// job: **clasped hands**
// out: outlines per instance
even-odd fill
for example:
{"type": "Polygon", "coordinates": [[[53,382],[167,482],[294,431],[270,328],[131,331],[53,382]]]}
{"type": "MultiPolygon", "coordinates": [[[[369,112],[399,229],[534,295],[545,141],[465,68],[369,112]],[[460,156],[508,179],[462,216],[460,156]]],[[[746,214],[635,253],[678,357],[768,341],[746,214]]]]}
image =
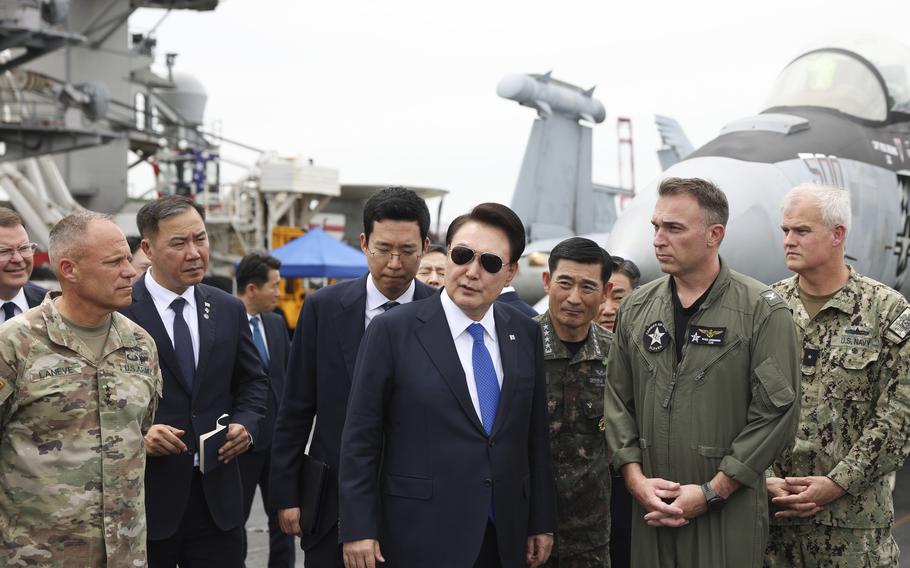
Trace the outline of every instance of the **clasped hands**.
{"type": "Polygon", "coordinates": [[[825,505],[839,498],[845,494],[845,490],[827,476],[809,476],[807,477],[770,477],[766,479],[767,490],[772,503],[779,509],[774,513],[776,518],[798,517],[803,518],[813,516],[824,509],[825,505]]]}
{"type": "MultiPolygon", "coordinates": [[[[660,478],[646,478],[639,463],[630,463],[623,467],[623,475],[630,493],[646,511],[644,518],[649,526],[677,528],[687,525],[689,521],[707,512],[707,501],[701,486],[694,484],[681,484],[660,478]]],[[[719,474],[711,482],[716,494],[725,498],[738,488],[739,483],[724,474],[719,474]]]]}
{"type": "MultiPolygon", "coordinates": [[[[164,424],[153,424],[145,435],[146,453],[151,456],[179,455],[188,451],[187,445],[180,439],[186,431],[164,424]]],[[[228,427],[227,441],[219,449],[219,461],[227,463],[250,448],[250,437],[244,426],[238,423],[231,423],[228,427]]]]}

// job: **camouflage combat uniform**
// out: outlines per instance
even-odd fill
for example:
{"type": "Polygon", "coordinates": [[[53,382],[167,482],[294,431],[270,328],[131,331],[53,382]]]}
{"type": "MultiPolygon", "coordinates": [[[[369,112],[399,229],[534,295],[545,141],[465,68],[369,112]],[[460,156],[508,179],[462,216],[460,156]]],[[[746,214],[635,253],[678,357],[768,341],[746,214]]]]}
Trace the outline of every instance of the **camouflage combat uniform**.
{"type": "Polygon", "coordinates": [[[547,312],[535,318],[541,324],[547,385],[550,442],[558,495],[558,531],[551,559],[547,565],[556,568],[580,568],[609,567],[610,486],[611,478],[604,434],[603,407],[606,362],[613,334],[592,323],[586,342],[573,358],[556,333],[547,312]]]}
{"type": "Polygon", "coordinates": [[[907,455],[910,395],[910,306],[905,299],[891,288],[851,271],[847,284],[810,320],[799,298],[798,276],[778,282],[774,287],[792,309],[802,353],[802,402],[800,420],[794,447],[784,452],[772,467],[775,476],[828,476],[848,492],[810,519],[771,519],[772,529],[766,566],[781,567],[815,566],[838,567],[869,566],[897,566],[897,548],[889,531],[893,518],[893,505],[888,473],[898,470],[907,455]]]}
{"type": "Polygon", "coordinates": [[[143,435],[151,425],[162,387],[156,346],[147,332],[115,311],[100,362],[64,322],[53,301],[60,293],[51,293],[41,305],[0,326],[0,557],[2,566],[83,567],[146,566],[146,526],[144,496],[145,445],[143,435]]]}

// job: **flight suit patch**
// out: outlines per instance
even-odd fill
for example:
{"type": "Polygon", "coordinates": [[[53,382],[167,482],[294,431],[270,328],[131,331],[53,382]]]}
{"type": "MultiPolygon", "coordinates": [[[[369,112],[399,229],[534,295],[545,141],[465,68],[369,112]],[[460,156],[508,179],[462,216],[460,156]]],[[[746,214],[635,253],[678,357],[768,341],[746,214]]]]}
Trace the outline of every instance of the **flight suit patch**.
{"type": "Polygon", "coordinates": [[[910,334],[910,308],[906,308],[891,324],[888,329],[900,338],[901,341],[905,340],[910,334]]]}
{"type": "Polygon", "coordinates": [[[778,294],[771,290],[766,291],[761,293],[761,297],[767,301],[769,305],[773,306],[784,301],[778,294]]]}
{"type": "Polygon", "coordinates": [[[726,332],[726,327],[714,327],[698,325],[688,325],[687,336],[688,343],[699,345],[716,346],[723,346],[726,332]]]}
{"type": "Polygon", "coordinates": [[[803,352],[802,365],[809,366],[815,366],[818,360],[820,352],[818,349],[811,348],[805,347],[803,352]]]}
{"type": "Polygon", "coordinates": [[[643,344],[647,351],[651,353],[658,353],[665,349],[669,343],[669,335],[666,327],[662,321],[657,321],[647,326],[643,337],[643,344]]]}

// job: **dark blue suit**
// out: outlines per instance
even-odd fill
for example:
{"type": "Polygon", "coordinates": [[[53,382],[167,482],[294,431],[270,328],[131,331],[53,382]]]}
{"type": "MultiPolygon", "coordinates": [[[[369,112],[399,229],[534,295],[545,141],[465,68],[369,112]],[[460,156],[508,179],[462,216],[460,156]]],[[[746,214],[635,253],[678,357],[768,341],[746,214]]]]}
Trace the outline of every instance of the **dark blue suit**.
{"type": "Polygon", "coordinates": [[[43,300],[48,291],[44,288],[31,283],[27,282],[23,288],[27,303],[30,309],[39,305],[43,300]]]}
{"type": "MultiPolygon", "coordinates": [[[[199,435],[213,429],[222,413],[231,414],[230,422],[242,424],[256,441],[258,433],[258,423],[265,413],[269,385],[252,339],[245,308],[240,300],[218,289],[201,284],[195,285],[200,347],[195,379],[191,388],[181,374],[174,348],[145,283],[145,274],[133,287],[132,304],[121,312],[145,329],[154,339],[158,348],[163,384],[163,397],[160,401],[155,418],[155,424],[166,424],[185,431],[182,439],[190,451],[180,455],[148,456],[145,479],[146,510],[149,542],[182,536],[184,515],[188,510],[198,512],[196,505],[204,503],[201,513],[207,511],[218,530],[227,531],[243,526],[244,520],[240,472],[236,459],[221,466],[199,479],[193,464],[199,435]]],[[[236,565],[239,558],[211,559],[217,565],[236,565]]],[[[193,548],[192,538],[180,545],[180,555],[193,548]]]]}
{"type": "MultiPolygon", "coordinates": [[[[297,507],[299,503],[298,478],[302,458],[314,419],[318,415],[309,454],[313,457],[328,464],[331,468],[323,514],[319,520],[316,536],[301,539],[307,565],[312,566],[311,560],[325,562],[332,557],[337,565],[341,560],[336,533],[338,514],[338,494],[337,475],[342,431],[356,356],[363,336],[366,305],[366,284],[369,274],[360,278],[325,287],[306,298],[293,339],[287,374],[288,378],[273,442],[271,504],[275,509],[297,507]]],[[[439,293],[435,289],[415,280],[414,300],[419,300],[439,293]]]]}
{"type": "Polygon", "coordinates": [[[549,449],[546,390],[540,327],[509,306],[494,302],[493,308],[503,373],[500,401],[491,433],[488,437],[471,401],[465,377],[439,296],[396,308],[374,320],[363,339],[356,366],[343,436],[340,472],[340,536],[343,541],[378,538],[387,568],[463,568],[473,566],[483,542],[492,496],[499,554],[505,568],[524,568],[528,535],[556,532],[555,489],[549,449]]]}
{"type": "MultiPolygon", "coordinates": [[[[266,415],[259,423],[259,433],[253,449],[238,457],[243,486],[245,519],[249,519],[256,488],[259,485],[265,503],[269,503],[270,485],[270,462],[271,444],[280,401],[283,395],[285,382],[285,373],[290,344],[287,327],[284,318],[275,313],[268,312],[260,314],[268,351],[268,374],[270,385],[266,415]]],[[[269,537],[269,568],[287,567],[292,568],[294,564],[294,537],[283,534],[278,523],[277,511],[267,506],[269,537]]]]}
{"type": "Polygon", "coordinates": [[[539,314],[535,311],[533,307],[528,304],[521,299],[517,292],[512,291],[502,293],[498,296],[497,301],[510,305],[515,308],[528,317],[535,317],[539,314]]]}

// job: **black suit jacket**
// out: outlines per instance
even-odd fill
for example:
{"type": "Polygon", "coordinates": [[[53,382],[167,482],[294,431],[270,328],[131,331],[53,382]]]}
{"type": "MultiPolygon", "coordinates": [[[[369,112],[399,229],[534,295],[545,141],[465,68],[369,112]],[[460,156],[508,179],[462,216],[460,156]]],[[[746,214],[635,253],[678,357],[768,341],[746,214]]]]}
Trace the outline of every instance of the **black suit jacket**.
{"type": "Polygon", "coordinates": [[[534,309],[534,308],[522,300],[515,290],[499,294],[497,301],[510,305],[518,310],[525,315],[532,318],[539,315],[534,309]]]}
{"type": "MultiPolygon", "coordinates": [[[[303,549],[310,548],[335,526],[338,518],[338,493],[337,476],[342,430],[355,361],[363,334],[366,305],[366,284],[369,274],[357,279],[343,282],[321,289],[306,298],[293,338],[287,373],[288,378],[276,428],[271,459],[271,506],[277,509],[299,507],[298,477],[305,448],[314,420],[318,415],[309,454],[330,466],[331,472],[327,486],[324,513],[319,520],[315,536],[303,538],[303,549]]],[[[414,301],[438,294],[437,290],[415,280],[414,301]]]]}
{"type": "Polygon", "coordinates": [[[31,283],[27,282],[23,288],[27,303],[30,309],[37,306],[42,302],[48,291],[44,288],[31,283]]]}
{"type": "Polygon", "coordinates": [[[279,405],[282,398],[285,386],[286,368],[289,353],[290,341],[286,322],[280,315],[270,312],[260,314],[265,333],[269,357],[268,377],[270,385],[266,415],[259,423],[259,433],[253,451],[257,453],[271,451],[271,446],[279,405]]]}
{"type": "MultiPolygon", "coordinates": [[[[212,430],[221,414],[230,413],[230,422],[242,424],[256,441],[259,421],[265,414],[269,385],[251,335],[245,307],[240,300],[216,288],[201,284],[195,285],[200,345],[196,376],[191,389],[181,374],[173,346],[148,290],[143,276],[133,287],[132,304],[121,312],[145,329],[154,339],[158,348],[163,382],[163,396],[158,405],[154,423],[165,424],[184,430],[183,440],[190,450],[182,455],[148,457],[145,478],[146,509],[149,540],[160,540],[174,535],[180,526],[192,484],[194,455],[197,450],[199,435],[212,430]]],[[[203,476],[202,484],[209,510],[216,525],[222,530],[228,530],[244,524],[240,474],[236,459],[203,476]]]]}
{"type": "Polygon", "coordinates": [[[555,490],[549,447],[546,390],[541,333],[538,324],[507,305],[494,303],[493,308],[503,372],[501,398],[491,434],[487,435],[471,401],[465,377],[439,296],[395,309],[374,320],[363,339],[357,361],[342,440],[340,475],[340,539],[345,542],[378,537],[387,564],[396,568],[460,568],[474,565],[483,540],[492,496],[499,551],[504,567],[524,568],[527,536],[556,531],[555,490]]]}

